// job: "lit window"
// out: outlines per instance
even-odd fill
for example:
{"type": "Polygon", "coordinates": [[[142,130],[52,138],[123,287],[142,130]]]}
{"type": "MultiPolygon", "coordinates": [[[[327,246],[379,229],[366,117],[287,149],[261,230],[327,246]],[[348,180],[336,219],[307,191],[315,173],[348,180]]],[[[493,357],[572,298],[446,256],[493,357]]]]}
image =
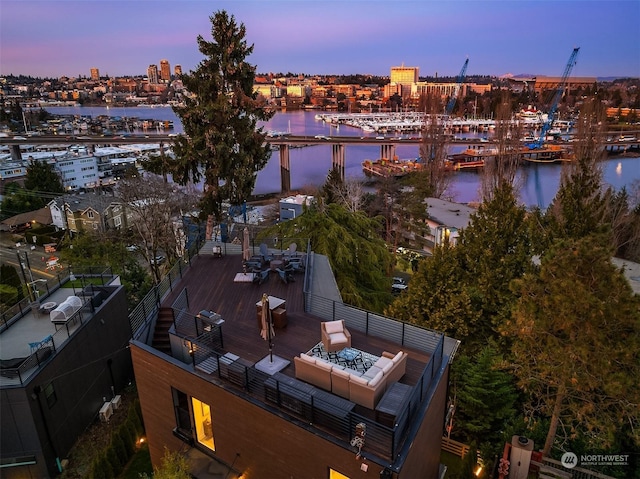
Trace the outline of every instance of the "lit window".
{"type": "Polygon", "coordinates": [[[211,417],[210,406],[192,397],[192,405],[196,434],[196,438],[199,443],[207,447],[213,451],[215,450],[211,417]]]}
{"type": "Polygon", "coordinates": [[[329,479],[349,479],[349,477],[334,470],[330,468],[329,471],[329,479]]]}

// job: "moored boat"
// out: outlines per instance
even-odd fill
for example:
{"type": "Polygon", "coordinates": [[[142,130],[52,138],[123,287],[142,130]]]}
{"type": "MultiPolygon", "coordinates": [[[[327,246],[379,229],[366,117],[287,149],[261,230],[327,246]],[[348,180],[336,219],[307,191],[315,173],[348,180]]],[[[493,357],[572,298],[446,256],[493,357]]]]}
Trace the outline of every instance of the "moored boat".
{"type": "Polygon", "coordinates": [[[362,163],[363,171],[367,177],[400,177],[412,172],[419,171],[423,168],[424,164],[417,160],[400,160],[396,157],[392,160],[385,158],[383,158],[376,160],[366,160],[362,163]]]}
{"type": "Polygon", "coordinates": [[[493,148],[469,148],[460,153],[449,155],[445,163],[445,168],[451,171],[458,171],[466,169],[475,169],[484,167],[487,159],[495,157],[497,151],[493,148]]]}

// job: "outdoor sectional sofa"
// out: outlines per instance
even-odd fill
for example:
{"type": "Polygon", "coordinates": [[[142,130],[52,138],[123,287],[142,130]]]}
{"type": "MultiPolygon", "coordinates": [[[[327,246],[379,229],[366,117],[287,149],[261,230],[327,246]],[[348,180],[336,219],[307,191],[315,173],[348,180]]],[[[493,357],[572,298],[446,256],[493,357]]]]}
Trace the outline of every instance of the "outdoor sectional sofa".
{"type": "Polygon", "coordinates": [[[374,365],[363,374],[358,371],[303,353],[294,358],[296,378],[312,384],[367,408],[374,409],[389,384],[399,380],[406,372],[407,353],[400,351],[396,354],[384,352],[374,365]]]}

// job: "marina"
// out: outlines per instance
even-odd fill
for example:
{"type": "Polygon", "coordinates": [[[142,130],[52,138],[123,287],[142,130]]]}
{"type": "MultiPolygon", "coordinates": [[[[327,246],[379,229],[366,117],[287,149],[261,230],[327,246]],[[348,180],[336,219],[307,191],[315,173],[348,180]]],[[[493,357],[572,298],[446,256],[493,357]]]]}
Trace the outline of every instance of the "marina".
{"type": "MultiPolygon", "coordinates": [[[[337,127],[343,125],[359,129],[368,133],[415,133],[421,131],[429,115],[419,112],[393,112],[371,113],[328,113],[324,112],[315,114],[315,119],[337,127]]],[[[437,118],[431,120],[442,124],[445,132],[449,134],[474,132],[479,133],[491,133],[495,131],[496,123],[495,119],[465,118],[455,118],[444,115],[433,115],[437,118]]],[[[514,128],[520,128],[524,131],[533,132],[540,130],[548,117],[540,112],[533,114],[529,112],[515,115],[511,121],[514,128]]],[[[558,135],[567,134],[574,123],[568,120],[555,120],[554,129],[548,132],[549,135],[558,135]]]]}
{"type": "MultiPolygon", "coordinates": [[[[291,148],[290,153],[291,191],[312,191],[318,186],[323,184],[331,167],[332,145],[328,143],[301,148],[291,148]]],[[[525,205],[546,207],[555,196],[564,162],[544,163],[528,162],[518,171],[519,195],[525,205]]],[[[619,140],[621,132],[612,136],[606,147],[618,148],[620,155],[607,158],[602,163],[604,182],[618,190],[625,186],[629,192],[635,180],[640,179],[640,154],[625,151],[627,144],[619,140]]],[[[265,131],[289,132],[293,135],[306,135],[312,138],[316,135],[330,137],[336,134],[336,125],[316,119],[316,111],[277,112],[269,121],[261,123],[265,131]]],[[[478,201],[480,182],[479,168],[457,170],[445,195],[456,202],[466,203],[478,201]]],[[[374,162],[384,156],[380,154],[380,146],[356,144],[345,149],[345,178],[363,181],[368,179],[363,169],[363,162],[367,160],[374,162]]],[[[278,151],[274,151],[265,168],[258,172],[254,192],[256,196],[280,193],[280,160],[278,151]]],[[[174,135],[183,132],[182,124],[171,108],[133,108],[110,109],[109,113],[116,113],[120,116],[135,117],[148,117],[160,120],[171,120],[174,124],[174,135]]],[[[78,114],[96,116],[108,113],[105,107],[53,107],[47,110],[55,114],[78,114]]],[[[395,157],[414,160],[419,156],[418,144],[405,144],[400,139],[395,150],[395,157]]],[[[472,132],[459,135],[460,139],[451,145],[450,154],[460,153],[470,145],[463,142],[477,140],[486,135],[472,132]]],[[[379,135],[343,124],[339,130],[341,136],[374,139],[379,135]]]]}

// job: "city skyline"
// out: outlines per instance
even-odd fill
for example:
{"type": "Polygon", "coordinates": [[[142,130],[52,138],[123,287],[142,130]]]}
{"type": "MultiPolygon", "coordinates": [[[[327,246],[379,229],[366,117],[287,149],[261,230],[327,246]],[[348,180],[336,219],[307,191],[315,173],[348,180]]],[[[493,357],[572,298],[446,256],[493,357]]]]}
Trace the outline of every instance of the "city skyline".
{"type": "Polygon", "coordinates": [[[467,75],[518,75],[561,76],[573,47],[581,48],[572,77],[640,77],[640,3],[635,0],[605,1],[568,0],[553,2],[501,0],[485,1],[428,1],[366,2],[357,0],[309,2],[297,1],[221,1],[213,3],[188,0],[179,2],[137,0],[133,1],[69,0],[63,2],[2,0],[0,20],[0,75],[20,74],[38,77],[90,76],[91,68],[98,68],[101,76],[144,76],[149,65],[167,59],[172,68],[179,63],[185,73],[194,70],[203,58],[197,47],[197,35],[211,41],[210,16],[223,9],[246,27],[246,41],[255,48],[248,59],[258,73],[353,74],[359,73],[388,76],[391,66],[419,67],[421,76],[457,76],[467,56],[469,60],[467,75]]]}

